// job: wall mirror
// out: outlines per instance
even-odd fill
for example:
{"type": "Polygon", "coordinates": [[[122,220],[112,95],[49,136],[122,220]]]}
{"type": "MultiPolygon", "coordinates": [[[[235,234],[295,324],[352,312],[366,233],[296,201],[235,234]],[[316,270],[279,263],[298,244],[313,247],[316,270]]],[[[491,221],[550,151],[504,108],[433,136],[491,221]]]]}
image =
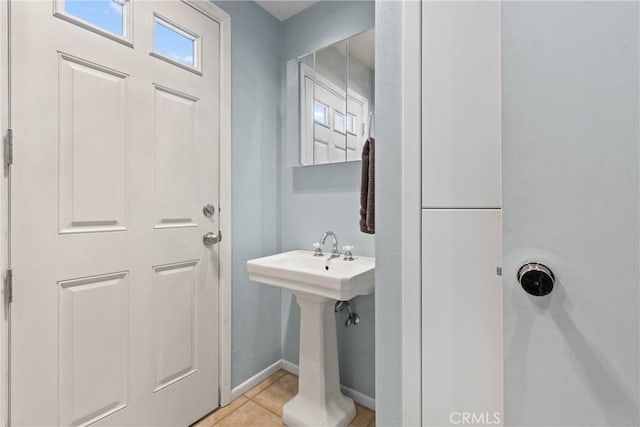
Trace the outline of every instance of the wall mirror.
{"type": "Polygon", "coordinates": [[[287,113],[289,144],[295,146],[292,151],[295,164],[305,166],[356,161],[361,159],[362,148],[367,138],[373,137],[374,103],[374,28],[318,49],[312,53],[287,61],[287,86],[288,94],[287,113]]]}

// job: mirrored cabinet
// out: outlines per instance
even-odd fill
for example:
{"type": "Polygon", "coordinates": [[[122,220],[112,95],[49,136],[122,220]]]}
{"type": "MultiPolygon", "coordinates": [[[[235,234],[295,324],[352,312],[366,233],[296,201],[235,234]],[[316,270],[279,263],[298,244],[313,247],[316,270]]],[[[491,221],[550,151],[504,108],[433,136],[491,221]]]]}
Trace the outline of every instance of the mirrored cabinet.
{"type": "Polygon", "coordinates": [[[288,101],[287,106],[288,142],[291,161],[294,165],[305,166],[356,161],[361,159],[362,148],[368,137],[373,137],[374,101],[374,28],[321,48],[304,56],[292,59],[287,63],[288,101]]]}

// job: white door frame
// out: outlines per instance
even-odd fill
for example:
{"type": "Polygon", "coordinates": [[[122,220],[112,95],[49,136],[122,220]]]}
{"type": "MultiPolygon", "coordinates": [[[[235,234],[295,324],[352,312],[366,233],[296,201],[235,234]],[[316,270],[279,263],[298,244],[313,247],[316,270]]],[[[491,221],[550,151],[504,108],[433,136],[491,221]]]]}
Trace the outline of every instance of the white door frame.
{"type": "MultiPolygon", "coordinates": [[[[7,130],[10,126],[10,120],[9,107],[10,103],[9,94],[9,32],[10,28],[8,20],[9,12],[8,1],[2,1],[0,9],[0,55],[0,143],[4,144],[7,130]]],[[[1,285],[2,293],[0,300],[0,413],[0,421],[3,425],[7,425],[8,405],[8,366],[8,336],[9,327],[8,317],[10,313],[5,302],[4,285],[1,285]]],[[[6,167],[4,167],[4,160],[1,155],[2,160],[0,190],[0,270],[1,284],[5,284],[8,262],[10,253],[9,249],[10,241],[8,233],[8,190],[9,178],[6,167]]]]}
{"type": "Polygon", "coordinates": [[[220,121],[220,140],[219,167],[220,181],[219,202],[221,207],[220,218],[220,230],[222,237],[220,244],[219,311],[219,372],[220,406],[225,406],[231,402],[231,314],[232,270],[231,182],[231,47],[231,16],[208,0],[182,0],[215,21],[220,25],[220,121]]]}
{"type": "MultiPolygon", "coordinates": [[[[220,232],[223,238],[220,243],[219,296],[218,300],[219,326],[219,406],[225,406],[231,402],[231,304],[232,281],[231,266],[232,257],[231,154],[231,16],[220,8],[207,0],[181,0],[219,24],[220,28],[220,79],[219,178],[220,232]]],[[[7,131],[11,127],[9,90],[10,80],[10,30],[9,13],[12,0],[0,0],[0,85],[0,142],[4,143],[7,131]]],[[[8,426],[9,378],[9,351],[8,343],[10,310],[4,302],[4,286],[0,286],[3,290],[0,305],[0,423],[8,426]]],[[[0,182],[0,273],[4,284],[7,269],[10,264],[10,248],[8,196],[9,192],[10,175],[3,166],[0,182]]]]}
{"type": "Polygon", "coordinates": [[[422,33],[421,23],[422,3],[417,1],[402,2],[401,48],[403,61],[402,88],[403,131],[402,158],[403,167],[401,175],[402,183],[402,279],[402,372],[401,377],[402,405],[401,409],[403,425],[422,425],[422,334],[421,330],[422,272],[422,222],[421,218],[422,208],[421,198],[422,190],[422,157],[421,153],[422,125],[421,119],[422,109],[421,71],[422,59],[421,47],[422,33]],[[416,91],[415,82],[420,82],[420,87],[416,91]]]}

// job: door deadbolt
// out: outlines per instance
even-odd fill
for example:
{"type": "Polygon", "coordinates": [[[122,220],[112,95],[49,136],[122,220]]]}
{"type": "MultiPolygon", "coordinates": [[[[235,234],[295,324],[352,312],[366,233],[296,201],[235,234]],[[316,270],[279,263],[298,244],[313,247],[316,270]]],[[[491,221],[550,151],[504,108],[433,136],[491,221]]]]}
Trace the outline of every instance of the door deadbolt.
{"type": "Polygon", "coordinates": [[[536,296],[544,296],[549,294],[553,289],[555,281],[555,277],[552,271],[546,266],[540,263],[531,262],[524,265],[518,270],[517,279],[525,291],[530,294],[536,296]]]}
{"type": "Polygon", "coordinates": [[[215,206],[211,204],[208,204],[203,207],[203,213],[206,217],[210,217],[214,215],[215,213],[215,206]]]}
{"type": "Polygon", "coordinates": [[[211,245],[219,243],[222,239],[221,233],[219,231],[218,234],[211,232],[207,232],[203,237],[203,243],[207,246],[211,246],[211,245]]]}

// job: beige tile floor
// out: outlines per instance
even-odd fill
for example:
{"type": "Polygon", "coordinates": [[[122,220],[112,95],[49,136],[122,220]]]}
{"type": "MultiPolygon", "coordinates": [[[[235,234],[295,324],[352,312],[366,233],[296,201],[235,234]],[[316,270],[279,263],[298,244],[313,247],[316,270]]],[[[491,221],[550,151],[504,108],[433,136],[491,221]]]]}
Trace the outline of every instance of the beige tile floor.
{"type": "MultiPolygon", "coordinates": [[[[191,427],[238,426],[252,426],[261,427],[282,426],[282,406],[297,393],[298,383],[298,377],[282,370],[280,370],[228,405],[213,412],[196,423],[191,427]]],[[[375,412],[356,404],[356,416],[350,426],[354,427],[375,427],[375,412]]]]}

